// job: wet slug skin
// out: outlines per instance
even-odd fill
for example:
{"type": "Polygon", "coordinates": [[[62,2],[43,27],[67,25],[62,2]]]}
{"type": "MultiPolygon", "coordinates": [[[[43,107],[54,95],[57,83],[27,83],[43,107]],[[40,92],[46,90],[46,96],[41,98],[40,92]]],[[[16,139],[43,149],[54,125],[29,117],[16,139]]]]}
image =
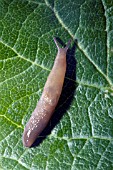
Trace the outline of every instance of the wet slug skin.
{"type": "Polygon", "coordinates": [[[23,135],[23,145],[26,147],[30,147],[34,142],[38,136],[44,129],[47,125],[55,109],[61,94],[62,89],[64,81],[66,70],[66,54],[71,42],[71,41],[68,42],[65,48],[60,48],[55,38],[54,39],[55,43],[58,49],[58,52],[52,69],[48,77],[44,87],[42,95],[39,101],[38,101],[37,105],[32,114],[30,118],[25,127],[23,135]]]}

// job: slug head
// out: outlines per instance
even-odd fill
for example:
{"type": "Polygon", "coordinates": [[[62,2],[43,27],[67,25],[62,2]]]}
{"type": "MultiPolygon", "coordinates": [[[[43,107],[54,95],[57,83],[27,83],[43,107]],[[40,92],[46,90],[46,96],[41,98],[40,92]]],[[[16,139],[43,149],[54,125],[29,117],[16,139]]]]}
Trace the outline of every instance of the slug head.
{"type": "Polygon", "coordinates": [[[71,43],[71,41],[70,39],[64,48],[60,48],[58,43],[55,37],[54,40],[54,41],[57,47],[59,53],[64,53],[62,52],[66,53],[71,43]]]}

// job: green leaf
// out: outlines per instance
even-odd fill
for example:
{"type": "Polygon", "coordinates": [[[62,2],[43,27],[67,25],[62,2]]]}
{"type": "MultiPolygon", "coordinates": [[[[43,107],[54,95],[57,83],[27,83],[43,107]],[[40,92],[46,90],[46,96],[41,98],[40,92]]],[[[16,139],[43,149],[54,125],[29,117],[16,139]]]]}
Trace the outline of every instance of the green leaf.
{"type": "MultiPolygon", "coordinates": [[[[81,1],[73,0],[27,0],[0,0],[0,169],[5,170],[55,170],[112,170],[113,168],[113,0],[79,0],[81,1]],[[62,94],[58,105],[52,119],[44,132],[46,138],[39,137],[34,148],[25,148],[22,143],[22,135],[24,127],[36,105],[40,97],[48,75],[52,68],[57,51],[56,47],[53,40],[54,36],[58,37],[65,43],[70,39],[77,39],[78,43],[74,54],[70,47],[67,57],[67,71],[62,94]]],[[[73,48],[74,41],[71,46],[73,48]]]]}

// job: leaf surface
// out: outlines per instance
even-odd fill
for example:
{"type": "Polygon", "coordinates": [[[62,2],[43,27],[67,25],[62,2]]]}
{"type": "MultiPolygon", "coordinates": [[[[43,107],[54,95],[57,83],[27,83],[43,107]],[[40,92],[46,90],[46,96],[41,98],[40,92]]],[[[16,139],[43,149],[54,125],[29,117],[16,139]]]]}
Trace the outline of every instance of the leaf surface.
{"type": "Polygon", "coordinates": [[[56,169],[63,170],[113,170],[113,0],[79,0],[81,1],[73,0],[44,0],[18,0],[1,0],[0,3],[0,168],[4,170],[48,170],[56,169]],[[67,69],[65,81],[62,94],[59,103],[53,116],[49,124],[43,133],[37,140],[34,148],[24,148],[22,142],[22,135],[24,127],[36,105],[42,93],[44,85],[53,65],[57,50],[52,37],[59,37],[65,43],[70,39],[77,39],[77,45],[75,50],[73,41],[67,56],[67,69]]]}

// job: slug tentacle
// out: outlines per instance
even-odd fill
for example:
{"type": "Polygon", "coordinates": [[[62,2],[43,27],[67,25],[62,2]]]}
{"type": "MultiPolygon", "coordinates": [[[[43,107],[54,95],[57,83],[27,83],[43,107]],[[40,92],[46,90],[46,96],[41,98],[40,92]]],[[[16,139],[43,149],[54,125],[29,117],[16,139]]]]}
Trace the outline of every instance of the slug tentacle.
{"type": "Polygon", "coordinates": [[[57,38],[53,38],[56,45],[59,51],[60,48],[56,39],[57,38]]]}
{"type": "Polygon", "coordinates": [[[66,52],[67,51],[71,43],[71,40],[69,40],[65,48],[66,52]]]}
{"type": "Polygon", "coordinates": [[[69,42],[67,43],[65,48],[60,48],[56,39],[57,38],[53,38],[56,45],[59,51],[60,50],[62,49],[65,50],[66,53],[71,43],[71,40],[67,41],[69,42]]]}
{"type": "Polygon", "coordinates": [[[66,70],[66,53],[68,49],[71,42],[71,40],[69,41],[68,42],[65,48],[60,48],[56,39],[54,37],[54,41],[58,49],[58,53],[55,60],[53,67],[48,77],[44,87],[43,92],[40,99],[37,104],[30,118],[25,127],[23,135],[23,145],[27,147],[30,147],[34,142],[38,136],[44,129],[47,125],[55,109],[61,94],[65,76],[66,70]]]}

